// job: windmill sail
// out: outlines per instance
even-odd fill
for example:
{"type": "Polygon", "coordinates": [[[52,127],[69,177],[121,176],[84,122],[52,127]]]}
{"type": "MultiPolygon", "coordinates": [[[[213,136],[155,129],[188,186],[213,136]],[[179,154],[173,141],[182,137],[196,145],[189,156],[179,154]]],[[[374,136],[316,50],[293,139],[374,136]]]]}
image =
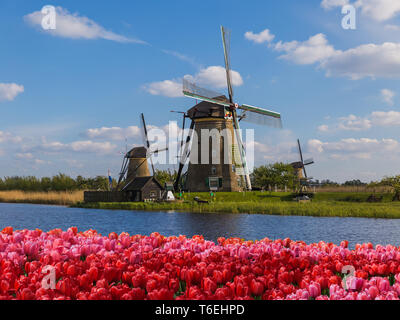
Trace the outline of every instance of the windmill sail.
{"type": "Polygon", "coordinates": [[[240,115],[241,120],[261,125],[269,126],[277,128],[282,128],[282,124],[281,115],[278,113],[257,107],[252,106],[248,105],[243,105],[238,107],[244,112],[240,115]]]}
{"type": "Polygon", "coordinates": [[[183,79],[183,94],[188,97],[208,102],[213,103],[227,107],[231,106],[231,104],[224,95],[207,89],[202,88],[198,86],[186,79],[183,79]]]}
{"type": "MultiPolygon", "coordinates": [[[[146,142],[147,152],[150,152],[150,143],[148,139],[148,133],[146,123],[144,118],[144,114],[142,112],[141,114],[141,123],[144,134],[145,142],[146,142]]],[[[155,173],[154,165],[152,159],[152,158],[150,155],[150,159],[152,170],[153,176],[155,173]]]]}
{"type": "Polygon", "coordinates": [[[230,61],[230,31],[221,26],[221,30],[224,53],[225,65],[226,70],[227,84],[230,102],[233,103],[233,91],[231,78],[230,61]]]}

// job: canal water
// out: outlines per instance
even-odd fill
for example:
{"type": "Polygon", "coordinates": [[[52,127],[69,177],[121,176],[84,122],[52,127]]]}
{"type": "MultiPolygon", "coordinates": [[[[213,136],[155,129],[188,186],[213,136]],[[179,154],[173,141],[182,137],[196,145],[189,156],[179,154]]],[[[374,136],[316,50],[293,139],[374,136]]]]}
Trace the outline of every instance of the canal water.
{"type": "Polygon", "coordinates": [[[208,240],[216,241],[218,237],[239,237],[248,240],[261,239],[267,237],[271,239],[288,238],[312,243],[321,241],[332,242],[338,244],[343,240],[348,240],[352,248],[357,243],[370,242],[383,245],[390,244],[400,246],[400,220],[353,218],[332,218],[260,215],[252,214],[208,214],[169,212],[160,212],[116,211],[23,204],[8,204],[0,203],[0,229],[11,225],[15,230],[37,228],[47,231],[57,228],[65,230],[72,226],[78,227],[79,231],[94,229],[105,236],[111,232],[148,235],[156,231],[166,236],[177,235],[185,235],[189,237],[200,234],[208,240]]]}

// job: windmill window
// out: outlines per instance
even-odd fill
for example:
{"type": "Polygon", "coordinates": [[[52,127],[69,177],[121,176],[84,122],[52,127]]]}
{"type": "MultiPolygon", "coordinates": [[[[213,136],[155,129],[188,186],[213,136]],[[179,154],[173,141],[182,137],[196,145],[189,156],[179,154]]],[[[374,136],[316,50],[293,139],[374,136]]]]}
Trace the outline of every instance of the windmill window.
{"type": "Polygon", "coordinates": [[[156,196],[156,191],[152,191],[151,190],[150,195],[151,198],[155,198],[156,196]]]}
{"type": "Polygon", "coordinates": [[[215,175],[217,171],[216,167],[213,166],[211,169],[211,174],[214,175],[215,175]]]}

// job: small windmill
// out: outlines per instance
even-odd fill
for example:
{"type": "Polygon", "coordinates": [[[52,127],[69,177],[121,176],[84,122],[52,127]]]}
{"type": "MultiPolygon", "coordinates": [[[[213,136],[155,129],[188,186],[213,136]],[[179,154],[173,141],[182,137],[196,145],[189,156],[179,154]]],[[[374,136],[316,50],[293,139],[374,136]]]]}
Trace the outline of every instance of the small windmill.
{"type": "Polygon", "coordinates": [[[304,160],[303,158],[303,154],[299,138],[297,141],[298,146],[298,150],[300,158],[300,161],[291,163],[292,167],[294,168],[297,176],[300,182],[301,188],[301,192],[306,191],[308,183],[308,181],[312,179],[312,177],[308,177],[306,170],[306,166],[308,166],[312,164],[314,164],[314,160],[312,158],[310,159],[304,160]]]}
{"type": "MultiPolygon", "coordinates": [[[[232,85],[229,53],[230,49],[229,44],[230,32],[221,26],[222,41],[223,45],[228,93],[229,98],[223,95],[199,87],[185,79],[183,81],[183,94],[187,97],[202,101],[187,112],[186,117],[191,119],[192,123],[190,127],[190,132],[194,130],[198,133],[199,141],[201,129],[227,129],[232,131],[232,136],[235,140],[232,146],[233,158],[240,160],[230,164],[225,163],[217,165],[189,164],[188,172],[186,177],[188,184],[187,188],[191,191],[208,191],[208,187],[219,189],[225,191],[239,191],[244,189],[251,190],[250,174],[247,166],[246,155],[239,129],[239,122],[244,121],[281,128],[282,127],[281,116],[279,113],[261,108],[245,104],[238,104],[234,102],[232,85]],[[204,186],[205,182],[209,186],[204,186]],[[244,178],[244,182],[240,181],[244,178]]],[[[177,179],[175,183],[175,189],[177,189],[182,174],[182,170],[190,153],[189,146],[192,138],[189,134],[184,145],[179,169],[177,179]]],[[[224,150],[211,150],[217,153],[223,154],[224,150]]]]}
{"type": "Polygon", "coordinates": [[[135,178],[142,177],[151,177],[150,172],[148,166],[148,160],[150,159],[152,170],[153,177],[155,173],[154,164],[153,166],[152,156],[161,152],[168,150],[168,148],[153,150],[155,151],[150,150],[150,143],[148,137],[148,132],[146,124],[143,113],[140,116],[142,134],[145,146],[140,147],[136,147],[127,152],[124,156],[123,162],[121,168],[117,185],[117,190],[124,190],[135,178]]]}

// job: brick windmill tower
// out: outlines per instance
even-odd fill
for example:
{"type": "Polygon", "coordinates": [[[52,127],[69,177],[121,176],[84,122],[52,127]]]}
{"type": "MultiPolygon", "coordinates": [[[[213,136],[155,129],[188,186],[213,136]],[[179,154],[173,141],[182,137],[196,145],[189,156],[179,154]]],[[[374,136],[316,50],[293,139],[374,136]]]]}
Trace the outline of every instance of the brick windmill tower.
{"type": "Polygon", "coordinates": [[[231,78],[229,50],[229,32],[221,27],[222,40],[223,44],[228,93],[229,98],[223,95],[199,87],[185,79],[183,81],[183,95],[201,101],[184,114],[184,119],[189,118],[191,122],[190,130],[185,142],[182,140],[181,158],[175,185],[175,190],[183,189],[193,192],[219,191],[228,192],[252,189],[249,170],[247,166],[245,149],[243,145],[239,124],[240,121],[244,121],[281,128],[281,114],[245,104],[241,105],[233,102],[233,92],[231,78]],[[188,159],[190,160],[183,184],[181,180],[183,169],[188,159]]]}

